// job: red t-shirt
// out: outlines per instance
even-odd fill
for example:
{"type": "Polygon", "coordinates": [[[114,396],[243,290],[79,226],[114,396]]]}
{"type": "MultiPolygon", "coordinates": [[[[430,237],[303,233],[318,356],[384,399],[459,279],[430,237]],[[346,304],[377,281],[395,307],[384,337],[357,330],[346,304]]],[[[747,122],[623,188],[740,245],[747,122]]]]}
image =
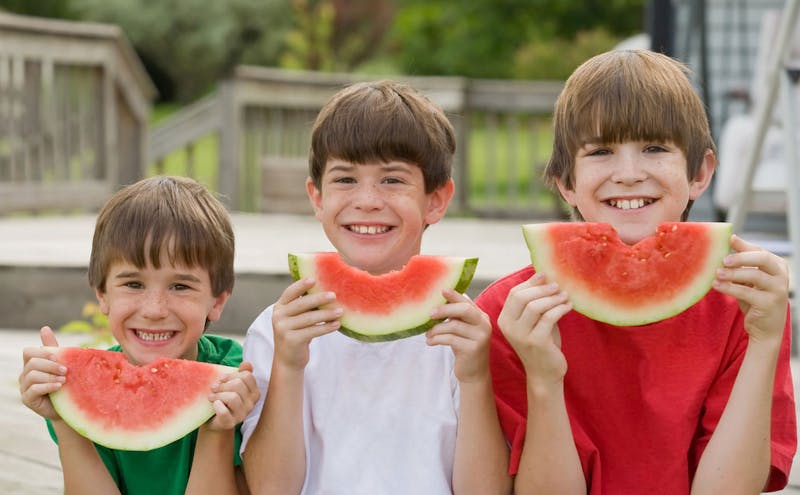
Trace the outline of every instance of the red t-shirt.
{"type": "MultiPolygon", "coordinates": [[[[568,368],[564,383],[566,405],[575,441],[590,493],[609,495],[648,493],[688,494],[697,463],[722,413],[743,358],[747,342],[742,313],[733,298],[712,290],[696,304],[677,316],[657,323],[635,327],[617,327],[592,320],[574,311],[564,316],[558,324],[568,368]]],[[[475,301],[489,315],[493,326],[490,363],[495,395],[502,428],[512,447],[510,473],[516,474],[525,436],[527,402],[525,372],[521,362],[497,326],[497,319],[510,289],[533,276],[533,267],[528,267],[494,282],[475,301]]],[[[777,367],[773,398],[771,432],[771,472],[767,490],[778,490],[786,485],[796,447],[797,434],[790,357],[791,326],[788,317],[777,367]]]]}

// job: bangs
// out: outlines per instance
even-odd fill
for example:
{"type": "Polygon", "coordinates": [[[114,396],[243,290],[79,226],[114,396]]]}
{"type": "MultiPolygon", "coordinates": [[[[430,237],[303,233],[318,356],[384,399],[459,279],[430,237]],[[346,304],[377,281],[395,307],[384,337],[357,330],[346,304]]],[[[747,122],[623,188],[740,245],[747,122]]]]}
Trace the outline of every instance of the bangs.
{"type": "Polygon", "coordinates": [[[656,108],[641,98],[632,98],[628,100],[616,101],[608,99],[596,99],[588,103],[584,110],[578,110],[582,116],[573,120],[577,125],[573,128],[570,143],[570,149],[577,150],[588,142],[612,143],[621,143],[627,141],[649,141],[661,143],[671,142],[685,149],[686,137],[686,123],[669,106],[656,108]]]}
{"type": "Polygon", "coordinates": [[[651,75],[648,84],[640,84],[641,78],[628,74],[621,70],[616,74],[598,76],[598,82],[585,88],[585,93],[576,95],[570,104],[564,121],[573,124],[568,128],[563,129],[568,141],[568,145],[573,153],[588,142],[617,143],[632,141],[672,142],[685,150],[690,133],[695,126],[688,116],[694,114],[696,103],[685,97],[685,91],[676,91],[681,81],[664,78],[653,83],[651,75]]]}
{"type": "Polygon", "coordinates": [[[404,161],[412,161],[419,164],[425,163],[429,158],[425,152],[432,147],[428,135],[421,129],[408,108],[397,106],[391,114],[384,108],[364,110],[356,114],[345,115],[334,115],[326,125],[330,127],[330,132],[322,132],[314,149],[324,156],[334,157],[346,161],[360,164],[377,161],[386,162],[397,160],[404,161]]]}

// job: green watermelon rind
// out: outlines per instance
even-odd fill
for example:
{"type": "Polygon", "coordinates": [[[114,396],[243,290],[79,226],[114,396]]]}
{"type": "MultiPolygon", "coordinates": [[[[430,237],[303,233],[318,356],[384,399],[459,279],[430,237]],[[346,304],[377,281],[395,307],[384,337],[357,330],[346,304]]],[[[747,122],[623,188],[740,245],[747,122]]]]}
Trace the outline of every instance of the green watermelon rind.
{"type": "Polygon", "coordinates": [[[549,223],[523,225],[523,235],[530,252],[532,264],[535,270],[544,274],[548,280],[558,283],[561,288],[567,292],[574,310],[594,320],[617,326],[640,326],[667,319],[684,311],[701,299],[710,289],[718,268],[722,266],[724,258],[729,252],[730,239],[732,234],[732,224],[724,222],[696,222],[708,226],[709,236],[709,254],[704,265],[692,281],[679,295],[668,302],[657,301],[650,305],[642,306],[636,310],[616,308],[601,296],[560,277],[558,273],[552,269],[553,265],[549,260],[553,258],[552,243],[546,238],[549,223]]]}
{"type": "MultiPolygon", "coordinates": [[[[446,282],[431,288],[430,294],[423,304],[419,302],[395,309],[392,314],[378,317],[367,315],[359,315],[348,309],[340,319],[339,332],[354,339],[371,343],[392,341],[414,336],[424,333],[443,320],[429,318],[432,308],[445,304],[447,300],[440,294],[443,288],[450,287],[460,293],[464,293],[472,282],[477,266],[478,258],[440,256],[450,267],[450,278],[446,282]]],[[[290,273],[294,281],[306,276],[313,276],[315,271],[314,260],[315,253],[289,253],[288,258],[290,273]]],[[[318,292],[325,289],[315,286],[308,293],[318,292]]]]}
{"type": "MultiPolygon", "coordinates": [[[[69,394],[69,388],[63,387],[49,395],[54,408],[62,420],[78,433],[95,443],[111,449],[131,451],[148,451],[167,445],[189,434],[210,419],[215,413],[206,393],[200,394],[193,402],[181,409],[179,413],[168,419],[161,417],[163,424],[156,429],[141,428],[134,431],[120,428],[112,430],[99,425],[82,413],[75,400],[69,394]]],[[[203,363],[216,368],[219,376],[238,371],[233,367],[209,363],[203,363]]],[[[44,347],[56,353],[65,348],[52,347],[44,347]]]]}

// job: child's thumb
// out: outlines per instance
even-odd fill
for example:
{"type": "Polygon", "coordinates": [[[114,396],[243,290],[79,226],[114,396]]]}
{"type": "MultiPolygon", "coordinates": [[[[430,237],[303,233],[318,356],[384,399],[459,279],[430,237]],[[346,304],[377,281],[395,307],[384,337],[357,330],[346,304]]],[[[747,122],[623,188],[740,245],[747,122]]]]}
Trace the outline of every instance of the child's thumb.
{"type": "Polygon", "coordinates": [[[46,346],[58,347],[58,343],[54,333],[50,327],[45,326],[40,329],[40,336],[42,344],[46,346]]]}

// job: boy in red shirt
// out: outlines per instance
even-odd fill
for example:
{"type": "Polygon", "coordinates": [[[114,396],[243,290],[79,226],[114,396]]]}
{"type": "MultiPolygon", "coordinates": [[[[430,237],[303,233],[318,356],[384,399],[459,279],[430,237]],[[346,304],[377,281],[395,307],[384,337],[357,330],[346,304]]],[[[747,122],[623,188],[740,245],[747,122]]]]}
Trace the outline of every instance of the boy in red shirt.
{"type": "MultiPolygon", "coordinates": [[[[569,295],[528,267],[494,282],[475,302],[489,315],[493,325],[491,364],[496,399],[503,429],[512,446],[510,472],[515,475],[515,493],[669,494],[710,493],[753,493],[785,487],[796,446],[795,404],[789,363],[791,330],[788,312],[788,267],[783,259],[733,235],[731,249],[710,291],[700,302],[673,318],[640,327],[618,327],[594,321],[571,310],[569,295]]],[[[633,244],[654,233],[659,222],[686,220],[691,203],[709,186],[716,164],[715,150],[703,104],[686,76],[687,68],[667,56],[647,51],[614,51],[590,59],[571,75],[555,106],[553,152],[544,175],[571,206],[576,220],[611,223],[626,243],[633,244]]]]}

